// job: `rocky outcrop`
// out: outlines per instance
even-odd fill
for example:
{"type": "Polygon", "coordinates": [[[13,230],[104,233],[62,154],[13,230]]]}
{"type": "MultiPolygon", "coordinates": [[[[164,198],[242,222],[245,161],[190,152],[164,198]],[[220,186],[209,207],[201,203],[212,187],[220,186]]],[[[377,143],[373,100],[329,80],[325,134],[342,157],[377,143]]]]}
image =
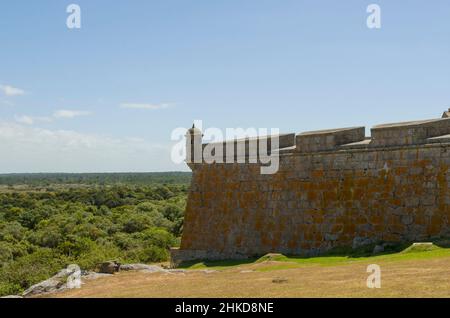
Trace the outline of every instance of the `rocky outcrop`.
{"type": "Polygon", "coordinates": [[[45,293],[50,293],[62,291],[67,289],[80,288],[81,286],[81,279],[82,273],[78,265],[70,265],[65,269],[64,269],[59,272],[54,276],[49,279],[37,284],[32,286],[25,291],[22,295],[24,297],[29,297],[45,293]]]}
{"type": "Polygon", "coordinates": [[[165,272],[168,271],[159,266],[154,265],[138,264],[128,264],[126,265],[121,265],[120,268],[121,271],[141,271],[149,273],[151,273],[165,272]]]}
{"type": "Polygon", "coordinates": [[[166,269],[162,267],[157,265],[135,264],[128,264],[126,265],[121,265],[120,268],[121,271],[136,271],[148,273],[152,274],[153,273],[177,274],[182,274],[186,273],[186,270],[180,269],[166,269]]]}
{"type": "Polygon", "coordinates": [[[105,277],[109,277],[120,271],[135,271],[148,273],[183,274],[187,271],[178,269],[174,270],[166,269],[156,265],[138,264],[130,264],[122,265],[115,261],[109,261],[99,264],[98,268],[98,272],[84,271],[81,270],[78,265],[71,265],[57,273],[56,275],[44,281],[32,286],[20,295],[13,295],[2,297],[0,298],[26,298],[45,294],[61,292],[70,289],[81,288],[83,281],[96,279],[105,277]]]}

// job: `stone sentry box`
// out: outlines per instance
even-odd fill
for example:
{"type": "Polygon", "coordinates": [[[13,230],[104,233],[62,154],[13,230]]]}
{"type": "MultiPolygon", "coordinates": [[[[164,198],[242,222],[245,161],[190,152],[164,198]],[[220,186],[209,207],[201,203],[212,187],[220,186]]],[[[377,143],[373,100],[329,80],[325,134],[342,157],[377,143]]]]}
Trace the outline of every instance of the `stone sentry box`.
{"type": "Polygon", "coordinates": [[[272,252],[296,255],[317,255],[339,246],[358,246],[383,242],[400,242],[421,241],[450,234],[450,205],[448,168],[450,164],[450,118],[438,119],[376,126],[372,128],[371,137],[365,137],[364,127],[338,129],[287,135],[280,145],[280,170],[274,175],[260,175],[259,164],[249,163],[201,164],[190,165],[193,171],[193,177],[187,205],[181,247],[172,251],[173,264],[196,259],[231,259],[252,257],[272,252]]]}

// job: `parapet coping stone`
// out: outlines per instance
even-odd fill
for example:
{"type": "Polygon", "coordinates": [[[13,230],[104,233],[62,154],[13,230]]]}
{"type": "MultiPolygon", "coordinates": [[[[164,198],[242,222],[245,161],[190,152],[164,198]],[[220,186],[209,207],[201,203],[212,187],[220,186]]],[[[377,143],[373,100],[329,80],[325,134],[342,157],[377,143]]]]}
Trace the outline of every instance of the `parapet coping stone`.
{"type": "MultiPolygon", "coordinates": [[[[215,142],[209,143],[202,143],[203,147],[207,146],[208,145],[221,145],[233,143],[240,143],[253,141],[266,140],[270,140],[277,137],[281,140],[286,140],[290,137],[292,137],[292,144],[293,146],[295,143],[295,133],[283,133],[285,134],[271,135],[252,137],[250,137],[234,139],[215,142]]],[[[285,143],[291,143],[291,142],[286,141],[285,143]]],[[[286,148],[288,147],[284,147],[282,148],[286,148]]],[[[292,146],[287,146],[290,147],[292,146]]]]}
{"type": "Polygon", "coordinates": [[[345,144],[339,146],[339,148],[364,148],[368,147],[372,140],[373,139],[369,137],[365,137],[367,138],[361,141],[345,144]]]}
{"type": "Polygon", "coordinates": [[[445,135],[439,136],[428,138],[427,141],[431,143],[445,143],[450,142],[450,134],[445,135]]]}
{"type": "MultiPolygon", "coordinates": [[[[291,150],[292,151],[287,151],[279,152],[280,156],[300,156],[323,155],[349,153],[377,152],[375,151],[393,151],[405,149],[430,148],[435,148],[450,147],[450,140],[439,143],[435,142],[416,144],[401,145],[391,146],[376,146],[372,147],[368,146],[345,147],[339,146],[334,149],[321,151],[309,152],[304,153],[291,150]]],[[[368,142],[368,140],[364,140],[363,142],[368,142]]]]}
{"type": "Polygon", "coordinates": [[[392,123],[377,125],[371,128],[372,130],[393,129],[411,128],[424,126],[438,122],[442,122],[450,120],[450,118],[437,118],[439,119],[434,119],[415,121],[392,123]]]}
{"type": "Polygon", "coordinates": [[[338,128],[333,129],[321,130],[313,131],[309,131],[298,134],[297,136],[304,136],[323,135],[332,135],[337,133],[342,132],[350,131],[360,129],[365,129],[365,127],[363,126],[358,126],[354,127],[338,128]]]}

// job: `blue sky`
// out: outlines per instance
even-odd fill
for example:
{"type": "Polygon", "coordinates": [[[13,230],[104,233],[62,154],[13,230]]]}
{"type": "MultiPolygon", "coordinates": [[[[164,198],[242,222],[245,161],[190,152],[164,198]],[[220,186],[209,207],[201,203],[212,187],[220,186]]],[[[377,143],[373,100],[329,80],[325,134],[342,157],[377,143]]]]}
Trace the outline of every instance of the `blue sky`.
{"type": "Polygon", "coordinates": [[[170,161],[171,133],[175,127],[188,127],[194,119],[202,119],[206,127],[256,127],[279,128],[284,132],[298,132],[319,129],[364,125],[368,127],[381,123],[438,117],[450,104],[450,1],[436,0],[432,4],[416,0],[381,1],[222,0],[137,0],[129,1],[110,0],[2,1],[0,15],[0,172],[81,172],[186,170],[185,165],[175,165],[170,161]],[[76,2],[81,8],[82,29],[72,31],[66,27],[66,6],[76,2]],[[366,8],[372,2],[381,6],[382,29],[368,29],[366,8]]]}

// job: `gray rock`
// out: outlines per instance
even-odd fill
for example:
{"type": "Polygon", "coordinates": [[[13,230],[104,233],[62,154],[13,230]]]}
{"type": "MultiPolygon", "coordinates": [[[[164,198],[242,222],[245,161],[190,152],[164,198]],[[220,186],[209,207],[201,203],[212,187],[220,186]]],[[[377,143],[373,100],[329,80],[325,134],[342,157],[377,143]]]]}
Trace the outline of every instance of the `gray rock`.
{"type": "Polygon", "coordinates": [[[434,243],[430,242],[421,242],[419,243],[415,243],[414,242],[413,247],[433,247],[434,243]]]}
{"type": "Polygon", "coordinates": [[[142,271],[150,273],[165,272],[166,272],[166,270],[159,266],[154,265],[138,264],[128,264],[126,265],[122,265],[120,266],[120,270],[125,271],[142,271]]]}
{"type": "Polygon", "coordinates": [[[114,275],[110,274],[105,274],[93,272],[87,272],[83,274],[83,279],[86,280],[92,280],[105,277],[110,277],[114,275]]]}
{"type": "Polygon", "coordinates": [[[116,261],[109,261],[99,264],[99,268],[98,272],[104,274],[113,274],[120,271],[121,265],[121,264],[116,261]]]}
{"type": "Polygon", "coordinates": [[[278,258],[283,256],[282,254],[278,253],[271,253],[267,254],[260,258],[260,260],[267,261],[274,261],[278,258]]]}
{"type": "Polygon", "coordinates": [[[9,296],[0,297],[0,298],[5,299],[16,299],[23,298],[23,296],[15,295],[7,295],[9,296]]]}
{"type": "Polygon", "coordinates": [[[120,266],[120,270],[123,271],[136,271],[148,273],[158,273],[179,274],[183,274],[187,272],[186,270],[180,269],[165,269],[160,266],[155,265],[137,264],[126,264],[120,266]]]}
{"type": "Polygon", "coordinates": [[[45,293],[50,293],[62,291],[68,289],[77,288],[81,287],[81,271],[78,265],[71,265],[64,269],[59,272],[54,276],[49,279],[34,285],[27,289],[22,295],[24,297],[28,297],[45,293]]]}
{"type": "Polygon", "coordinates": [[[167,270],[167,272],[175,274],[184,274],[188,271],[180,269],[179,269],[174,269],[170,270],[167,270]]]}

